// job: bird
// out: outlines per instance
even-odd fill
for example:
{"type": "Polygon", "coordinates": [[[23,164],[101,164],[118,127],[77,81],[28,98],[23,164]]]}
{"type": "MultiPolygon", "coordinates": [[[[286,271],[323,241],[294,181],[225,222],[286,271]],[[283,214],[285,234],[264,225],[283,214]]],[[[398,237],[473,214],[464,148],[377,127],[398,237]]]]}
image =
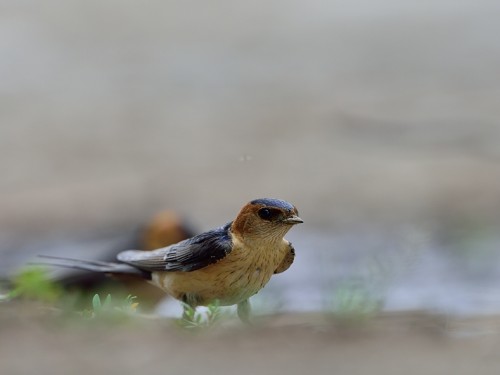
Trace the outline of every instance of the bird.
{"type": "MultiPolygon", "coordinates": [[[[152,250],[171,245],[193,236],[197,234],[191,225],[182,215],[170,209],[165,209],[157,212],[143,224],[139,225],[132,233],[112,232],[110,237],[98,237],[96,242],[91,241],[85,246],[81,246],[81,252],[89,250],[96,255],[98,248],[88,249],[93,246],[100,246],[102,240],[103,245],[99,252],[101,261],[114,261],[117,254],[125,248],[139,248],[145,250],[152,250]]],[[[119,274],[109,275],[89,271],[84,272],[67,272],[54,276],[54,280],[71,292],[76,292],[81,295],[94,294],[96,290],[110,289],[115,293],[136,295],[141,301],[142,310],[153,310],[166,295],[162,290],[149,283],[144,282],[141,278],[128,275],[119,274]]],[[[83,240],[75,238],[77,242],[83,240]]]]}
{"type": "Polygon", "coordinates": [[[236,305],[238,316],[243,323],[250,323],[251,308],[249,298],[256,294],[266,285],[273,275],[286,271],[293,263],[295,256],[295,250],[291,242],[283,238],[294,225],[303,223],[295,206],[286,201],[274,198],[259,198],[251,201],[242,207],[235,219],[218,228],[207,231],[172,245],[150,251],[136,250],[127,250],[116,254],[117,262],[108,262],[49,256],[41,257],[53,260],[50,265],[66,267],[109,274],[128,275],[139,277],[156,286],[174,298],[184,303],[186,314],[186,306],[193,308],[205,306],[215,302],[222,306],[236,305]]]}
{"type": "Polygon", "coordinates": [[[196,234],[193,229],[190,222],[173,210],[166,209],[158,212],[143,226],[138,240],[142,250],[153,250],[171,245],[193,236],[196,234]]]}

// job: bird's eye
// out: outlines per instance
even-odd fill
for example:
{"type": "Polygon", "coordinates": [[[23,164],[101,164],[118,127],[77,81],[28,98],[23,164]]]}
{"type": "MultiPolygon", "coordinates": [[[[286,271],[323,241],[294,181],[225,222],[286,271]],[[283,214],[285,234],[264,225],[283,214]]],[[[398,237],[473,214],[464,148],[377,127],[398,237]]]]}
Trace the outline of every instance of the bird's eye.
{"type": "Polygon", "coordinates": [[[266,208],[261,208],[258,212],[259,217],[264,220],[271,221],[274,219],[275,219],[280,215],[280,211],[279,210],[266,208]]]}

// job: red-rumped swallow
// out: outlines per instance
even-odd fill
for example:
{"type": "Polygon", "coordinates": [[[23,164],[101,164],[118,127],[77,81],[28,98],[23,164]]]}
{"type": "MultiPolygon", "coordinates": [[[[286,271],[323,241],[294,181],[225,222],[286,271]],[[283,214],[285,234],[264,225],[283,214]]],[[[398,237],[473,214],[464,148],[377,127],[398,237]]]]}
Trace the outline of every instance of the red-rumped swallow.
{"type": "Polygon", "coordinates": [[[294,247],[284,237],[294,224],[303,223],[295,206],[285,201],[277,199],[264,198],[251,201],[241,209],[235,220],[221,227],[203,233],[175,244],[152,251],[130,250],[120,252],[117,256],[118,262],[84,261],[75,259],[43,256],[47,258],[65,261],[56,265],[104,273],[134,275],[142,278],[160,288],[173,297],[193,307],[202,306],[218,301],[222,306],[237,305],[238,315],[243,322],[249,322],[250,307],[249,299],[267,284],[272,275],[286,271],[292,265],[295,255],[294,247]]]}
{"type": "MultiPolygon", "coordinates": [[[[179,214],[171,210],[164,210],[157,213],[140,228],[126,238],[126,234],[119,238],[122,247],[118,249],[118,241],[109,241],[112,245],[108,247],[103,246],[100,255],[104,261],[114,261],[117,254],[125,248],[139,248],[145,250],[153,250],[174,244],[191,237],[196,234],[189,223],[179,214]]],[[[67,289],[90,292],[104,288],[116,288],[117,284],[121,284],[121,290],[125,287],[125,292],[139,297],[143,309],[150,309],[157,305],[166,295],[163,291],[149,283],[144,282],[141,278],[128,275],[113,275],[111,284],[105,273],[89,272],[67,272],[55,279],[67,289]]]]}

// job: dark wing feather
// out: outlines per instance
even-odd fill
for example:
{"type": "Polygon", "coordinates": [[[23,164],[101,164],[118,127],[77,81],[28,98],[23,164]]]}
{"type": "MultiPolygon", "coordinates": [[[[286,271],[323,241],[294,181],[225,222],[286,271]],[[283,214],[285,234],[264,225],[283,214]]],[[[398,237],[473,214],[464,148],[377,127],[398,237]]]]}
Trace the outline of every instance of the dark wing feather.
{"type": "Polygon", "coordinates": [[[231,236],[229,230],[232,223],[229,223],[224,226],[201,234],[173,245],[160,249],[152,251],[129,250],[119,253],[117,257],[120,261],[134,266],[142,270],[149,271],[181,271],[188,272],[203,268],[222,259],[231,251],[232,247],[231,236]]]}

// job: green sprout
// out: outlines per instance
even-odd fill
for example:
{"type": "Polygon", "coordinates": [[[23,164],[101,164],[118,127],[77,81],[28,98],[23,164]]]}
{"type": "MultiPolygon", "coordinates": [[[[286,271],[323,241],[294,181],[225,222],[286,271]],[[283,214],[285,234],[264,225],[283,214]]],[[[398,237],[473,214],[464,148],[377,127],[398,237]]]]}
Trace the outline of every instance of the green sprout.
{"type": "Polygon", "coordinates": [[[377,314],[382,309],[382,299],[378,296],[365,285],[359,282],[351,281],[342,284],[335,291],[333,303],[330,310],[334,319],[341,325],[352,326],[357,324],[366,322],[370,318],[377,314]]]}
{"type": "Polygon", "coordinates": [[[124,300],[117,304],[113,303],[112,298],[109,293],[102,302],[99,294],[95,294],[92,299],[92,310],[88,310],[84,311],[84,316],[92,318],[99,316],[117,316],[130,314],[135,313],[139,304],[138,302],[135,302],[136,296],[128,295],[124,300]]]}
{"type": "Polygon", "coordinates": [[[209,328],[215,325],[220,319],[222,314],[220,304],[218,300],[217,300],[207,305],[207,311],[203,313],[197,312],[195,308],[186,303],[182,303],[183,309],[183,317],[176,321],[179,326],[186,329],[198,329],[209,328]]]}
{"type": "Polygon", "coordinates": [[[47,270],[39,267],[29,267],[20,271],[12,280],[13,288],[8,294],[8,298],[21,298],[35,300],[45,302],[56,302],[62,294],[62,288],[55,282],[50,279],[47,270]]]}

